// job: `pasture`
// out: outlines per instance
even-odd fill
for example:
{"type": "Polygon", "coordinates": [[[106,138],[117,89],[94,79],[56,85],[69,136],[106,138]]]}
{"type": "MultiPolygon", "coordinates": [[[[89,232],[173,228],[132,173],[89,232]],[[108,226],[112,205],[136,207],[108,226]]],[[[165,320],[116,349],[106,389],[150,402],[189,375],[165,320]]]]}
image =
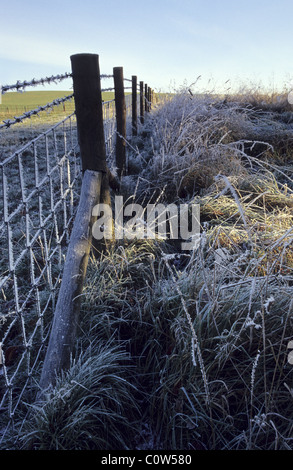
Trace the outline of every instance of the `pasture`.
{"type": "MultiPolygon", "coordinates": [[[[22,115],[23,113],[49,103],[58,98],[62,98],[72,94],[72,90],[66,90],[50,91],[27,91],[23,93],[15,92],[7,92],[2,97],[2,104],[0,104],[0,121],[11,119],[16,116],[22,115]]],[[[31,118],[36,125],[41,123],[56,122],[73,112],[75,108],[74,100],[71,100],[57,106],[41,113],[39,117],[33,117],[31,118]]],[[[114,99],[114,92],[102,92],[102,100],[107,101],[114,99]]]]}

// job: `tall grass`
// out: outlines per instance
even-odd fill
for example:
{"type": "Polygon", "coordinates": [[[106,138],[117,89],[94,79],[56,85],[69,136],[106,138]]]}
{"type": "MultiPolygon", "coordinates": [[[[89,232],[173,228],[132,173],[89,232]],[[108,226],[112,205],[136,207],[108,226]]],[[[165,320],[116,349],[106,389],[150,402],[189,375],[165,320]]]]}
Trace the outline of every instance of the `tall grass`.
{"type": "Polygon", "coordinates": [[[69,372],[63,375],[45,403],[40,405],[28,431],[36,448],[103,448],[169,449],[274,450],[293,449],[292,424],[292,366],[288,361],[288,344],[293,335],[292,220],[293,215],[292,154],[289,144],[293,136],[288,120],[289,108],[268,109],[258,100],[244,99],[243,95],[226,100],[210,95],[193,96],[184,91],[152,112],[145,122],[144,133],[131,141],[130,167],[137,173],[127,177],[122,187],[123,194],[138,202],[195,202],[201,205],[201,242],[195,251],[182,252],[176,241],[155,239],[114,242],[105,247],[99,258],[92,258],[83,295],[76,358],[69,372]]]}
{"type": "Polygon", "coordinates": [[[108,342],[104,344],[93,343],[75,359],[68,372],[62,374],[58,379],[55,388],[48,395],[45,404],[34,405],[31,419],[27,423],[20,439],[22,446],[32,449],[45,450],[86,450],[127,449],[129,445],[128,440],[134,435],[139,414],[137,405],[134,399],[135,388],[126,378],[132,374],[128,371],[129,358],[122,349],[108,342]]]}

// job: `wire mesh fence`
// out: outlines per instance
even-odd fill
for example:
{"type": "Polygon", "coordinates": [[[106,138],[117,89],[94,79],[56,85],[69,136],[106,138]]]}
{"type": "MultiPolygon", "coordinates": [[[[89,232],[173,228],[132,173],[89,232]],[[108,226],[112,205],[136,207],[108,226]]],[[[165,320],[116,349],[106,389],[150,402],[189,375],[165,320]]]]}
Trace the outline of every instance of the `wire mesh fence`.
{"type": "Polygon", "coordinates": [[[18,124],[31,117],[39,114],[40,112],[45,111],[49,109],[53,109],[56,106],[58,106],[68,101],[71,101],[73,97],[73,94],[72,94],[65,97],[56,99],[51,102],[44,105],[39,106],[36,108],[25,112],[19,116],[15,116],[14,119],[8,119],[3,121],[3,124],[0,124],[0,130],[4,128],[8,128],[14,124],[18,124]]]}
{"type": "Polygon", "coordinates": [[[33,385],[32,380],[34,373],[37,372],[48,335],[62,273],[62,269],[68,241],[78,199],[81,172],[78,157],[78,145],[74,113],[56,125],[41,134],[1,162],[0,191],[2,218],[0,226],[1,260],[1,270],[0,285],[1,289],[0,306],[1,357],[0,384],[1,389],[0,408],[0,420],[6,416],[12,422],[16,410],[24,400],[29,400],[29,392],[33,385]]]}
{"type": "MultiPolygon", "coordinates": [[[[3,121],[0,127],[0,147],[1,151],[0,168],[0,208],[1,212],[0,229],[1,258],[0,265],[0,423],[1,434],[0,443],[25,410],[24,403],[30,403],[37,388],[37,379],[48,337],[62,275],[62,270],[71,229],[78,201],[81,178],[80,162],[78,157],[79,151],[75,113],[73,112],[56,124],[45,126],[42,120],[42,130],[35,132],[36,136],[30,139],[30,134],[23,121],[73,99],[73,94],[25,112],[19,116],[3,121]],[[11,132],[17,128],[22,137],[13,145],[7,146],[7,132],[12,142],[17,132],[11,136],[11,132]]],[[[29,82],[18,82],[14,85],[2,87],[2,93],[15,89],[19,90],[42,83],[49,83],[68,78],[70,74],[29,82]]]]}
{"type": "MultiPolygon", "coordinates": [[[[0,274],[0,446],[7,432],[15,427],[17,422],[24,422],[28,410],[27,403],[32,403],[38,390],[38,380],[48,341],[59,290],[67,248],[75,215],[79,200],[82,177],[82,168],[75,111],[56,124],[43,125],[33,138],[25,137],[18,142],[18,146],[7,146],[5,136],[17,126],[24,126],[27,119],[70,100],[74,101],[74,95],[69,95],[10,119],[0,125],[0,241],[1,247],[0,274]]],[[[115,148],[117,136],[115,98],[103,102],[103,121],[106,149],[107,163],[110,169],[115,168],[115,148]]],[[[70,73],[44,79],[20,82],[2,87],[2,93],[15,89],[20,90],[42,83],[49,83],[70,78],[70,73]]],[[[127,91],[126,98],[127,134],[131,133],[132,96],[127,91]]],[[[101,78],[113,78],[113,75],[101,75],[101,78]]],[[[115,90],[112,88],[103,88],[102,92],[115,90]]]]}
{"type": "Polygon", "coordinates": [[[114,99],[107,101],[103,102],[103,111],[104,131],[105,137],[106,153],[109,165],[109,166],[113,167],[115,164],[115,146],[116,124],[115,101],[114,99]]]}

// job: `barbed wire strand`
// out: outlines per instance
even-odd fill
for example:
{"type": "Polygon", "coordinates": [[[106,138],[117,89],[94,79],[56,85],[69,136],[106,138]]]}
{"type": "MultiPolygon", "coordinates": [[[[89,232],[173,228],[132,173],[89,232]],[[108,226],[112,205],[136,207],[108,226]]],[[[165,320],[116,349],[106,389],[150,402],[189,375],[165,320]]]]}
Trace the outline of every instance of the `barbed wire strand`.
{"type": "Polygon", "coordinates": [[[33,78],[32,80],[28,81],[18,81],[14,84],[10,85],[2,85],[1,91],[2,95],[8,91],[15,89],[20,92],[24,91],[27,87],[40,85],[44,85],[47,83],[49,84],[53,82],[54,83],[60,82],[64,80],[72,77],[72,73],[63,73],[65,74],[61,74],[53,76],[37,79],[33,78]]]}
{"type": "MultiPolygon", "coordinates": [[[[63,73],[65,74],[51,75],[53,76],[37,79],[33,78],[32,80],[28,81],[26,80],[22,81],[18,80],[15,84],[9,85],[3,85],[1,88],[1,93],[4,94],[8,91],[15,89],[20,92],[26,91],[25,90],[25,88],[32,86],[42,85],[60,82],[66,79],[71,78],[72,78],[72,73],[63,73]]],[[[107,74],[104,74],[100,75],[101,80],[102,79],[106,79],[113,78],[113,75],[107,74]]]]}
{"type": "Polygon", "coordinates": [[[110,88],[102,89],[101,92],[106,92],[112,91],[116,90],[112,87],[110,88]]]}
{"type": "Polygon", "coordinates": [[[72,94],[62,98],[58,98],[49,103],[45,105],[40,106],[37,108],[26,112],[19,116],[14,116],[13,120],[9,119],[2,122],[4,123],[0,125],[0,130],[4,128],[8,128],[13,125],[19,123],[20,123],[24,120],[30,118],[34,115],[38,115],[41,112],[59,105],[70,100],[75,96],[72,94]]]}

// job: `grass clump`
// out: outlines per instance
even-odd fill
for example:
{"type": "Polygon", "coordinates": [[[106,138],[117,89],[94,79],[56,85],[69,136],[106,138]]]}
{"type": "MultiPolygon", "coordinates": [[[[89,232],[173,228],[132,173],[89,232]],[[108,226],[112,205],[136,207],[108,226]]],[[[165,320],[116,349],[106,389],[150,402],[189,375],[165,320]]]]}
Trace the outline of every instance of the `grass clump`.
{"type": "Polygon", "coordinates": [[[23,448],[42,450],[88,450],[129,449],[129,439],[133,438],[136,432],[139,413],[135,398],[135,388],[130,382],[131,372],[129,368],[129,357],[124,350],[108,342],[104,344],[97,342],[93,344],[73,362],[69,370],[59,377],[55,386],[46,398],[45,402],[34,406],[30,418],[20,438],[23,448]]]}
{"type": "MultiPolygon", "coordinates": [[[[166,246],[144,243],[142,252],[135,251],[133,243],[124,248],[129,267],[121,270],[120,245],[107,254],[109,273],[119,274],[115,281],[113,277],[105,290],[104,277],[93,270],[89,276],[90,296],[84,298],[85,324],[90,320],[91,327],[84,329],[105,338],[114,336],[126,346],[131,356],[137,382],[139,406],[142,414],[140,432],[142,437],[143,424],[148,423],[152,436],[152,448],[171,449],[287,449],[292,447],[290,416],[293,406],[290,388],[292,369],[287,360],[287,347],[292,329],[292,287],[286,278],[260,275],[257,262],[244,251],[241,258],[238,253],[210,246],[208,238],[195,255],[186,256],[165,250],[166,246]],[[146,279],[139,278],[143,253],[146,279]]],[[[144,448],[145,442],[139,439],[132,442],[133,448],[144,448]]]]}

